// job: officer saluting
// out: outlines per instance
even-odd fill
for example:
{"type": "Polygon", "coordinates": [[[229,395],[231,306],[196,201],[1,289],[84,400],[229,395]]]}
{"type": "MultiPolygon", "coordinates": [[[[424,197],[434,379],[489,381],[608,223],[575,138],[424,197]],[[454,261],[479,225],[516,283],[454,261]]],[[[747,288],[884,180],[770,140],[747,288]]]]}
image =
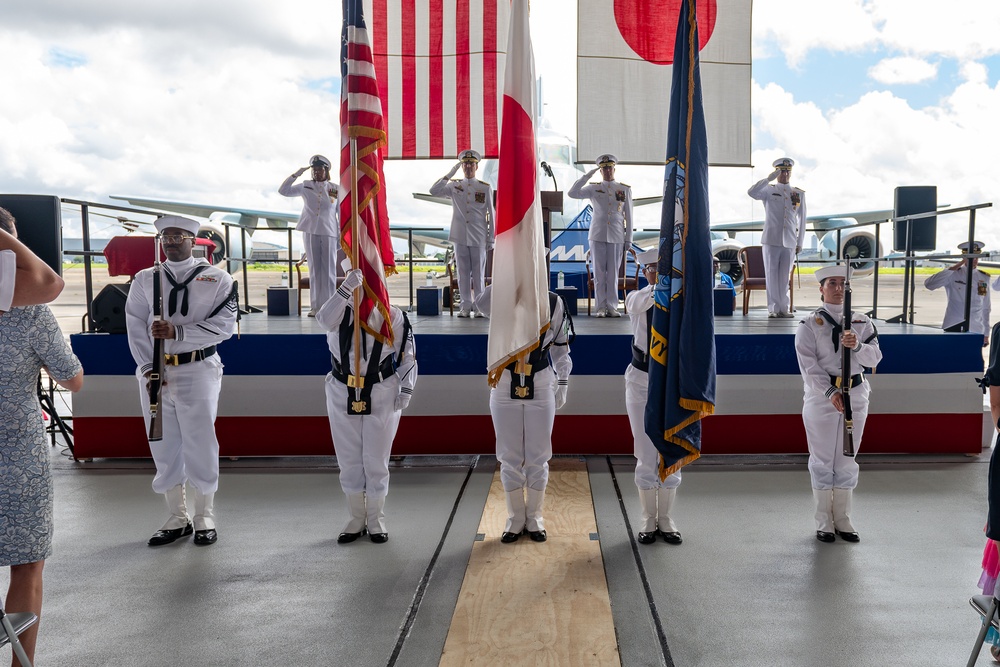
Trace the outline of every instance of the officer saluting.
{"type": "Polygon", "coordinates": [[[176,216],[164,216],[155,221],[167,261],[162,264],[161,288],[164,321],[153,321],[153,269],[145,269],[137,273],[128,294],[125,309],[129,347],[136,363],[143,413],[149,430],[149,398],[147,383],[153,367],[153,338],[163,339],[166,362],[158,412],[163,421],[163,438],[149,445],[157,469],[152,485],[155,492],[164,494],[171,517],[148,541],[149,546],[168,544],[195,531],[194,544],[211,545],[218,539],[213,505],[219,479],[219,446],[214,427],[224,367],[215,347],[233,335],[237,317],[237,294],[235,282],[229,274],[192,255],[193,242],[200,226],[196,221],[176,216]],[[187,481],[192,484],[194,495],[193,527],[187,511],[185,488],[187,481]]]}
{"type": "Polygon", "coordinates": [[[301,168],[286,178],[277,191],[285,197],[302,196],[303,207],[295,230],[302,232],[305,254],[308,259],[310,276],[310,316],[314,316],[332,294],[336,286],[336,263],[339,247],[339,229],[338,186],[330,181],[331,161],[322,155],[315,155],[310,158],[310,166],[301,168]],[[293,182],[311,168],[312,180],[306,180],[296,186],[293,182]]]}
{"type": "Polygon", "coordinates": [[[851,522],[852,493],[858,482],[859,467],[855,459],[843,454],[844,431],[843,398],[838,386],[842,373],[842,345],[851,350],[851,386],[850,393],[853,415],[855,451],[859,451],[868,411],[870,386],[863,373],[865,367],[874,368],[882,358],[876,330],[870,319],[863,313],[851,312],[851,331],[844,333],[842,327],[846,266],[833,266],[816,271],[823,305],[800,322],[795,335],[795,349],[804,384],[803,422],[805,427],[810,455],[808,464],[814,495],[817,540],[833,543],[836,534],[846,541],[856,542],[860,539],[851,522]]]}
{"type": "Polygon", "coordinates": [[[631,246],[633,233],[633,206],[630,186],[613,180],[617,158],[610,154],[603,154],[597,158],[597,166],[578,179],[567,193],[570,198],[591,200],[593,214],[589,232],[589,239],[594,270],[595,297],[597,308],[595,317],[622,317],[617,309],[618,299],[618,276],[625,248],[631,246]],[[589,179],[600,169],[603,180],[589,183],[589,179]]]}
{"type": "MultiPolygon", "coordinates": [[[[951,330],[964,322],[966,293],[968,276],[967,261],[971,261],[973,269],[973,281],[971,293],[969,331],[982,334],[984,347],[989,344],[991,302],[989,290],[990,275],[977,268],[978,258],[966,259],[927,278],[924,284],[927,289],[934,290],[942,287],[946,288],[947,304],[942,327],[946,330],[951,330]]],[[[969,242],[962,243],[957,247],[965,253],[980,254],[985,244],[976,240],[971,248],[969,242]]],[[[1000,289],[1000,277],[993,285],[994,289],[1000,289]]]]}
{"type": "MultiPolygon", "coordinates": [[[[453,214],[449,237],[454,249],[461,302],[459,317],[469,317],[473,314],[474,300],[482,294],[485,283],[485,267],[488,249],[493,247],[495,235],[495,217],[492,186],[488,183],[475,178],[481,156],[478,152],[470,149],[459,153],[459,162],[443,177],[434,183],[430,190],[430,195],[449,198],[452,202],[453,214]],[[451,180],[460,167],[465,178],[451,180]]],[[[476,309],[475,315],[484,315],[476,309]]]]}
{"type": "Polygon", "coordinates": [[[765,221],[761,240],[764,264],[769,317],[792,317],[789,290],[789,280],[795,256],[801,251],[806,227],[806,211],[805,192],[789,184],[791,171],[795,161],[786,157],[774,161],[775,170],[765,178],[754,184],[747,192],[750,197],[763,202],[765,210],[765,221]],[[778,183],[770,184],[775,178],[778,183]]]}
{"type": "Polygon", "coordinates": [[[388,539],[384,511],[389,479],[388,461],[402,410],[406,408],[411,398],[417,375],[413,335],[406,314],[393,305],[389,309],[394,345],[385,345],[365,330],[361,334],[360,368],[355,368],[353,292],[363,285],[362,271],[356,269],[348,272],[343,283],[317,314],[317,321],[326,331],[333,369],[326,377],[325,388],[330,427],[340,469],[340,484],[347,498],[350,520],[338,538],[338,543],[354,542],[367,530],[373,543],[385,543],[388,539]],[[353,381],[358,374],[363,378],[359,392],[354,389],[353,381]]]}

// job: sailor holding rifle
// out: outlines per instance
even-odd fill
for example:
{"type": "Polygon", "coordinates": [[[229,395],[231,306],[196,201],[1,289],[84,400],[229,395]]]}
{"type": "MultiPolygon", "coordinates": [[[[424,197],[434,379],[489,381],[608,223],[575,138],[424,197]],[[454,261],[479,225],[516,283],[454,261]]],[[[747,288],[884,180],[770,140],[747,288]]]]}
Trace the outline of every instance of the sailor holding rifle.
{"type": "Polygon", "coordinates": [[[795,337],[795,349],[804,385],[803,418],[810,456],[808,464],[814,495],[817,540],[832,543],[838,534],[844,541],[857,542],[860,538],[851,521],[852,495],[858,481],[859,468],[855,458],[844,454],[844,403],[840,389],[842,369],[842,345],[851,350],[850,394],[853,411],[854,448],[859,451],[868,411],[870,387],[863,368],[874,368],[882,358],[876,329],[867,315],[855,311],[850,314],[850,332],[844,332],[844,298],[847,273],[845,266],[832,266],[816,271],[823,306],[805,316],[798,326],[795,337]]]}
{"type": "Polygon", "coordinates": [[[218,537],[214,512],[214,499],[219,479],[219,446],[214,427],[223,372],[223,367],[216,346],[231,337],[236,326],[238,297],[235,280],[226,272],[212,266],[204,259],[191,256],[194,240],[200,226],[197,221],[177,216],[164,216],[155,221],[167,262],[162,263],[161,290],[164,319],[154,321],[153,285],[154,268],[138,272],[129,291],[125,309],[129,346],[137,367],[140,398],[148,432],[150,421],[149,377],[153,367],[153,338],[164,340],[166,370],[159,399],[158,418],[162,419],[162,440],[149,442],[156,469],[152,490],[165,496],[170,518],[148,541],[149,546],[160,546],[194,533],[194,544],[207,545],[215,543],[218,537]],[[185,486],[190,481],[194,495],[193,524],[187,508],[185,486]]]}

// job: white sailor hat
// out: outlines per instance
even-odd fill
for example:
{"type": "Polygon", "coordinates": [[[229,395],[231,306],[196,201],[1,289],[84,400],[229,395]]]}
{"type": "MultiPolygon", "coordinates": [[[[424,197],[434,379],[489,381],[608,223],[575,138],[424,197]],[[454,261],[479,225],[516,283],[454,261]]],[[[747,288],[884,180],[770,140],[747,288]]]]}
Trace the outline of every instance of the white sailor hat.
{"type": "Polygon", "coordinates": [[[197,236],[201,226],[199,222],[185,217],[170,215],[159,217],[154,222],[154,226],[157,231],[161,233],[168,228],[178,228],[197,236]]]}
{"type": "Polygon", "coordinates": [[[655,265],[658,261],[658,254],[659,256],[658,248],[653,248],[636,253],[636,259],[640,265],[645,266],[655,265]]]}
{"type": "Polygon", "coordinates": [[[315,167],[319,166],[324,167],[327,169],[332,169],[332,164],[329,159],[322,155],[317,154],[311,157],[309,163],[311,167],[315,167]]]}
{"type": "Polygon", "coordinates": [[[815,277],[820,283],[829,278],[837,277],[846,278],[847,276],[847,269],[846,265],[834,265],[818,269],[815,273],[815,277]]]}
{"type": "Polygon", "coordinates": [[[466,163],[479,163],[482,157],[480,153],[472,149],[468,149],[461,152],[458,157],[459,161],[466,163]]]}
{"type": "MultiPolygon", "coordinates": [[[[985,246],[985,242],[975,241],[972,243],[975,247],[970,251],[973,253],[980,253],[985,246]]],[[[970,250],[970,243],[967,241],[958,245],[958,249],[969,252],[970,250]]]]}
{"type": "Polygon", "coordinates": [[[794,160],[788,157],[784,157],[776,160],[772,163],[772,166],[780,170],[791,170],[794,165],[794,160]]]}
{"type": "Polygon", "coordinates": [[[603,154],[598,156],[596,162],[599,167],[614,166],[618,162],[617,157],[611,154],[603,154]]]}

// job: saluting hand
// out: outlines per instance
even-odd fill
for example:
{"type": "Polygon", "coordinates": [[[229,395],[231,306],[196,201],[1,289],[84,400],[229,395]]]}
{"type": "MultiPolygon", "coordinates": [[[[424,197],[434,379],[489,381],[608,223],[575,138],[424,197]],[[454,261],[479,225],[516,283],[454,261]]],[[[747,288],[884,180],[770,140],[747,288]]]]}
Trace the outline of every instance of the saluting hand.
{"type": "Polygon", "coordinates": [[[768,181],[772,181],[776,179],[780,173],[778,169],[776,169],[768,175],[767,179],[768,181]]]}
{"type": "Polygon", "coordinates": [[[298,178],[308,170],[309,170],[309,167],[303,167],[294,172],[295,179],[296,178],[298,178]]]}

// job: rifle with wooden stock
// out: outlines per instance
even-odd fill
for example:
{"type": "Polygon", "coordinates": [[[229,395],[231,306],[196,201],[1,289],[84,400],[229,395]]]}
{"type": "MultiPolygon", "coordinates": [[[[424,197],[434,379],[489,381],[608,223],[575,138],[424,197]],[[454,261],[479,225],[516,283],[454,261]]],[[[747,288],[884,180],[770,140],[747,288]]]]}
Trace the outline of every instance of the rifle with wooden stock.
{"type": "MultiPolygon", "coordinates": [[[[850,396],[852,379],[851,366],[851,349],[846,345],[842,343],[842,356],[841,389],[843,402],[844,428],[843,454],[848,457],[855,457],[855,445],[853,435],[854,428],[851,401],[850,396]]],[[[843,334],[850,333],[852,321],[850,275],[851,267],[848,260],[844,288],[843,315],[843,334]]]]}
{"type": "MultiPolygon", "coordinates": [[[[152,443],[163,439],[163,427],[159,407],[164,376],[165,356],[163,348],[164,339],[153,337],[152,369],[148,377],[147,386],[149,394],[149,411],[150,415],[148,439],[152,443]]],[[[155,237],[154,248],[155,256],[153,270],[153,302],[152,306],[154,322],[163,320],[162,267],[160,256],[161,250],[161,239],[159,234],[155,237]]]]}

